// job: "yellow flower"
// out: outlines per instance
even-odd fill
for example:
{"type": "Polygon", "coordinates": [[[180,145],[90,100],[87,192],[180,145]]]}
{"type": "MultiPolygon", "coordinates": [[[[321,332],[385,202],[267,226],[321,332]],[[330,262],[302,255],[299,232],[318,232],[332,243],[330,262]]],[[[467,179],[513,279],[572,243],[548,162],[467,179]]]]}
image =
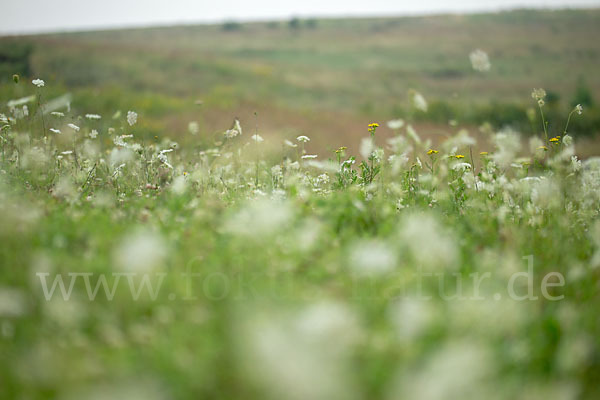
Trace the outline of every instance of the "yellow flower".
{"type": "Polygon", "coordinates": [[[377,123],[372,123],[367,126],[370,128],[375,128],[379,127],[379,124],[377,123]]]}
{"type": "Polygon", "coordinates": [[[428,150],[427,154],[430,155],[436,154],[440,152],[438,151],[433,149],[429,149],[431,150],[428,150]]]}
{"type": "Polygon", "coordinates": [[[549,149],[545,146],[541,146],[537,147],[537,149],[540,149],[546,151],[549,149]]]}
{"type": "Polygon", "coordinates": [[[484,156],[488,155],[488,152],[484,151],[482,152],[480,152],[481,157],[482,156],[484,156]]]}
{"type": "Polygon", "coordinates": [[[453,156],[458,159],[461,159],[465,157],[464,155],[459,155],[461,154],[453,156]]]}
{"type": "Polygon", "coordinates": [[[342,146],[336,150],[335,151],[336,154],[338,154],[342,152],[348,148],[346,146],[342,146]]]}
{"type": "Polygon", "coordinates": [[[553,138],[552,138],[548,141],[555,143],[559,142],[560,141],[559,138],[555,137],[553,138]]]}

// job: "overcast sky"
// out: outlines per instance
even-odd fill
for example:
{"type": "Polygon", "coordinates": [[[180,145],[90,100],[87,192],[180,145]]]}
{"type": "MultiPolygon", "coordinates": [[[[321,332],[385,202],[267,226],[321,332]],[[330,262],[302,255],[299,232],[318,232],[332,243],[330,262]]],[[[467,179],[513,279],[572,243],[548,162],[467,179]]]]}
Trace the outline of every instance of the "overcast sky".
{"type": "Polygon", "coordinates": [[[244,20],[283,19],[292,16],[325,16],[400,15],[448,12],[468,12],[530,7],[540,8],[549,7],[600,7],[600,0],[360,0],[309,0],[297,1],[273,0],[77,0],[0,0],[0,11],[2,18],[0,33],[12,33],[39,32],[147,25],[222,21],[231,19],[244,20]]]}

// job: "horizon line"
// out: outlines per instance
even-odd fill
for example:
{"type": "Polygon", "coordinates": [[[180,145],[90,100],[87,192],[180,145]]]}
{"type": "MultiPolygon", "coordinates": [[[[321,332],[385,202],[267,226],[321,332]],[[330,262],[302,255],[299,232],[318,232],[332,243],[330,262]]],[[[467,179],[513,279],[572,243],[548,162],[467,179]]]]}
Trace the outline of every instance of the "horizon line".
{"type": "Polygon", "coordinates": [[[580,5],[576,5],[554,6],[506,7],[484,8],[458,11],[449,9],[410,12],[361,14],[326,13],[322,14],[291,14],[285,17],[276,17],[220,18],[193,21],[177,20],[162,22],[158,21],[145,23],[105,24],[67,28],[53,28],[29,29],[13,31],[0,31],[0,38],[8,38],[34,36],[104,32],[127,30],[139,30],[159,28],[169,28],[202,26],[207,27],[221,25],[228,22],[255,24],[274,22],[283,22],[291,20],[292,18],[326,20],[363,19],[385,19],[431,17],[471,15],[488,15],[524,11],[536,11],[540,12],[600,10],[600,6],[580,5]]]}

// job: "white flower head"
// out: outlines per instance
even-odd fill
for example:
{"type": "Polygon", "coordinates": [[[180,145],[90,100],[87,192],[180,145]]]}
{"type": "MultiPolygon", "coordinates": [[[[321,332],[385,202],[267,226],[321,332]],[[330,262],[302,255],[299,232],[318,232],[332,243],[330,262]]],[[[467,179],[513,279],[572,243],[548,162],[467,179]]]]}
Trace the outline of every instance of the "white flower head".
{"type": "Polygon", "coordinates": [[[297,147],[297,144],[294,143],[289,140],[285,139],[284,142],[285,145],[289,147],[293,148],[297,147]]]}
{"type": "Polygon", "coordinates": [[[575,111],[580,115],[582,114],[583,110],[583,108],[581,104],[577,104],[574,109],[574,111],[575,111]]]}
{"type": "Polygon", "coordinates": [[[480,72],[486,72],[490,70],[491,64],[487,53],[479,49],[476,49],[470,53],[469,58],[471,62],[473,69],[480,72]]]}
{"type": "Polygon", "coordinates": [[[297,141],[304,143],[309,142],[307,141],[311,141],[309,140],[311,139],[306,136],[302,135],[297,137],[297,141]]]}
{"type": "Polygon", "coordinates": [[[97,114],[87,114],[84,116],[88,119],[93,120],[97,120],[101,119],[101,116],[97,114]]]}
{"type": "Polygon", "coordinates": [[[302,159],[313,159],[317,158],[317,155],[306,154],[302,156],[302,159]]]}
{"type": "Polygon", "coordinates": [[[397,130],[401,129],[404,125],[405,123],[403,119],[395,119],[387,122],[388,129],[389,128],[393,130],[397,130]]]}
{"type": "Polygon", "coordinates": [[[54,133],[56,134],[60,134],[62,132],[59,129],[51,128],[49,130],[54,133]]]}
{"type": "Polygon", "coordinates": [[[533,89],[531,96],[535,99],[539,101],[544,99],[546,96],[546,92],[545,90],[541,88],[536,88],[538,89],[533,89]]]}
{"type": "Polygon", "coordinates": [[[80,127],[72,123],[69,123],[67,126],[73,130],[77,132],[79,132],[80,131],[80,127]]]}
{"type": "Polygon", "coordinates": [[[194,121],[188,123],[188,130],[190,134],[195,135],[197,135],[199,132],[199,126],[198,122],[194,121]]]}
{"type": "Polygon", "coordinates": [[[409,93],[410,100],[414,108],[423,112],[427,112],[428,108],[428,104],[426,100],[422,94],[413,89],[412,89],[408,91],[410,92],[409,93]]]}
{"type": "Polygon", "coordinates": [[[32,84],[33,84],[39,88],[39,87],[43,87],[45,86],[45,82],[43,80],[39,79],[34,79],[33,81],[32,79],[32,84]]]}
{"type": "Polygon", "coordinates": [[[130,126],[132,126],[136,124],[137,122],[138,115],[136,112],[132,111],[128,111],[127,114],[127,121],[130,126]]]}
{"type": "Polygon", "coordinates": [[[239,132],[235,129],[230,129],[224,132],[224,134],[225,138],[230,139],[234,138],[234,137],[238,136],[239,132]]]}
{"type": "Polygon", "coordinates": [[[260,135],[256,134],[254,134],[251,138],[257,143],[263,142],[264,140],[260,135]]]}
{"type": "Polygon", "coordinates": [[[91,139],[95,139],[98,135],[98,134],[97,130],[93,129],[90,133],[89,136],[91,139]]]}

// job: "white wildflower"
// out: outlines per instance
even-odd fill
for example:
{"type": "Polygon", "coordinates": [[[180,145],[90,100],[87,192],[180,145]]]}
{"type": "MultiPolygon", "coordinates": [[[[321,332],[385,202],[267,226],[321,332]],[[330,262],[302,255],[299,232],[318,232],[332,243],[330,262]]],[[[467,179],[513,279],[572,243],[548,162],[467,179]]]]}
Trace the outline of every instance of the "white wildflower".
{"type": "Polygon", "coordinates": [[[285,145],[292,148],[296,148],[297,146],[298,145],[294,143],[286,139],[285,138],[284,143],[285,145]]]}
{"type": "Polygon", "coordinates": [[[410,91],[409,89],[409,96],[412,104],[416,109],[421,111],[423,112],[427,112],[428,108],[428,104],[426,100],[423,95],[415,90],[411,89],[410,91]]]}
{"type": "Polygon", "coordinates": [[[364,159],[368,159],[371,155],[375,149],[375,146],[371,137],[362,138],[359,151],[361,155],[364,159]]]}
{"type": "Polygon", "coordinates": [[[582,114],[583,110],[583,108],[581,104],[577,104],[575,108],[574,107],[574,111],[575,111],[580,115],[582,114]]]}
{"type": "Polygon", "coordinates": [[[479,49],[476,49],[470,53],[469,58],[471,62],[473,69],[480,72],[485,72],[490,70],[491,64],[487,53],[479,49]]]}
{"type": "Polygon", "coordinates": [[[133,138],[133,135],[122,135],[115,137],[113,141],[116,146],[124,147],[128,147],[129,145],[129,144],[125,142],[125,139],[133,138]]]}
{"type": "Polygon", "coordinates": [[[314,159],[318,157],[317,155],[306,154],[302,156],[302,159],[314,159]]]}
{"type": "Polygon", "coordinates": [[[65,114],[61,112],[54,111],[50,113],[52,116],[59,117],[64,117],[65,115],[65,114]]]}
{"type": "Polygon", "coordinates": [[[306,136],[302,135],[297,137],[297,141],[304,143],[309,142],[307,141],[311,141],[309,140],[311,139],[306,136]]]}
{"type": "Polygon", "coordinates": [[[420,144],[421,143],[421,139],[416,131],[413,127],[413,126],[409,124],[406,129],[407,134],[416,144],[420,144]]]}
{"type": "Polygon", "coordinates": [[[54,133],[56,134],[60,134],[62,132],[59,129],[51,128],[49,130],[54,133]]]}
{"type": "Polygon", "coordinates": [[[395,119],[387,122],[388,129],[389,128],[393,130],[397,130],[401,129],[404,125],[405,123],[403,119],[395,119]]]}
{"type": "Polygon", "coordinates": [[[27,308],[26,303],[26,297],[23,291],[17,289],[4,287],[0,287],[0,317],[18,317],[24,314],[27,308]]]}
{"type": "Polygon", "coordinates": [[[574,172],[580,171],[581,169],[582,164],[580,160],[578,160],[577,156],[572,156],[571,159],[571,170],[574,172]]]}
{"type": "Polygon", "coordinates": [[[392,272],[396,265],[396,255],[392,249],[385,242],[374,240],[368,240],[352,244],[349,254],[349,264],[354,273],[361,275],[380,275],[392,272]]]}
{"type": "Polygon", "coordinates": [[[194,121],[188,123],[188,130],[190,134],[195,135],[197,135],[199,132],[199,126],[198,122],[194,121]]]}
{"type": "Polygon", "coordinates": [[[137,121],[138,115],[136,112],[132,111],[128,111],[127,114],[127,121],[130,126],[131,126],[135,125],[137,121]]]}
{"type": "Polygon", "coordinates": [[[92,129],[89,135],[89,136],[91,139],[95,139],[98,135],[98,134],[97,130],[93,129],[92,129]]]}
{"type": "Polygon", "coordinates": [[[113,253],[113,258],[117,266],[123,270],[135,272],[145,272],[154,270],[162,264],[167,254],[167,249],[163,239],[156,233],[144,230],[132,233],[124,237],[113,253]]]}
{"type": "Polygon", "coordinates": [[[539,101],[540,100],[544,101],[543,100],[546,96],[546,92],[545,90],[541,88],[536,88],[538,89],[533,89],[531,96],[535,99],[539,101]]]}
{"type": "Polygon", "coordinates": [[[37,98],[36,97],[35,95],[25,97],[14,100],[10,100],[6,103],[9,109],[15,108],[33,101],[37,98]]]}
{"type": "Polygon", "coordinates": [[[423,214],[413,214],[404,219],[400,227],[399,235],[401,243],[406,246],[413,258],[419,266],[426,269],[441,268],[454,265],[458,257],[457,247],[452,235],[443,227],[433,215],[423,214]]]}
{"type": "Polygon", "coordinates": [[[237,131],[240,134],[238,135],[242,135],[242,130],[240,122],[238,119],[235,119],[233,129],[237,131]]]}
{"type": "Polygon", "coordinates": [[[452,167],[453,170],[458,171],[465,171],[471,169],[471,164],[463,162],[461,162],[454,164],[452,167]]]}
{"type": "Polygon", "coordinates": [[[409,340],[414,339],[421,335],[435,320],[434,309],[430,303],[426,301],[408,297],[392,305],[389,310],[389,317],[394,325],[399,338],[409,340]]]}
{"type": "Polygon", "coordinates": [[[253,135],[252,135],[251,139],[257,143],[263,142],[264,140],[259,134],[255,134],[253,135]]]}
{"type": "Polygon", "coordinates": [[[43,80],[39,79],[34,79],[33,81],[32,79],[32,84],[33,84],[39,88],[39,87],[43,87],[45,86],[45,82],[43,80]]]}
{"type": "Polygon", "coordinates": [[[233,129],[230,129],[224,132],[224,137],[228,139],[231,139],[237,136],[238,136],[239,132],[237,130],[233,129]]]}
{"type": "Polygon", "coordinates": [[[168,159],[166,153],[172,152],[172,149],[165,149],[167,150],[162,150],[157,156],[158,160],[170,169],[173,169],[173,167],[168,161],[168,159]]]}
{"type": "Polygon", "coordinates": [[[567,134],[563,136],[562,141],[563,145],[567,146],[568,147],[572,145],[573,143],[573,137],[567,134]]]}
{"type": "Polygon", "coordinates": [[[260,239],[271,235],[287,227],[293,216],[293,210],[287,202],[281,202],[269,200],[261,200],[249,203],[226,220],[223,229],[229,233],[249,238],[260,239]]]}
{"type": "Polygon", "coordinates": [[[72,123],[67,124],[68,127],[77,132],[81,131],[80,130],[80,127],[72,123]]]}
{"type": "Polygon", "coordinates": [[[97,114],[86,114],[85,117],[90,120],[97,120],[101,119],[101,116],[97,114]]]}

